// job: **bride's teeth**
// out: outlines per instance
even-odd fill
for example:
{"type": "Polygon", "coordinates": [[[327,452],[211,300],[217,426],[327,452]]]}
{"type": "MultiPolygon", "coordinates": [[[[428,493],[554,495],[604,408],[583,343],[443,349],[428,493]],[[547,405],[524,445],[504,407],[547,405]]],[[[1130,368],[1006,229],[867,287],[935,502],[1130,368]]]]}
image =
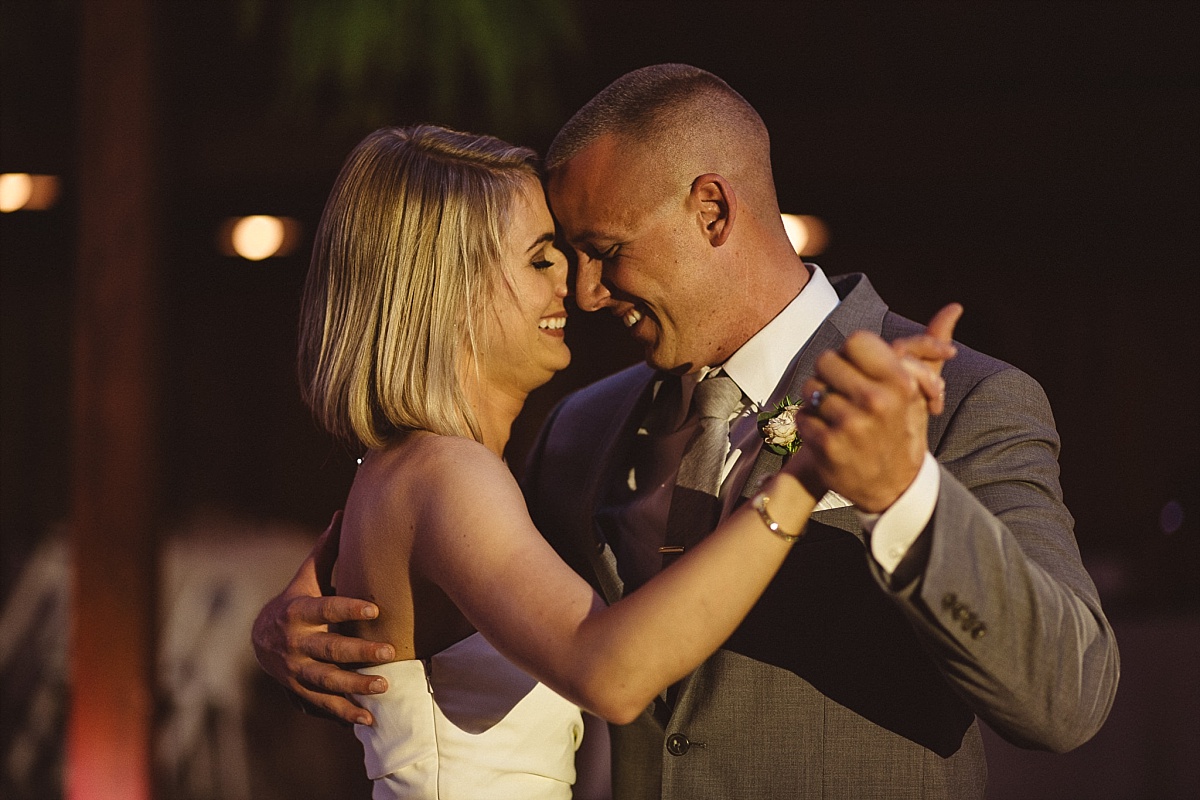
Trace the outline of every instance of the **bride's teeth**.
{"type": "Polygon", "coordinates": [[[643,318],[643,314],[636,308],[632,308],[624,315],[623,320],[624,325],[628,328],[634,325],[643,318]]]}
{"type": "Polygon", "coordinates": [[[560,330],[565,328],[567,317],[553,317],[551,318],[544,318],[539,321],[538,327],[542,329],[560,330]]]}

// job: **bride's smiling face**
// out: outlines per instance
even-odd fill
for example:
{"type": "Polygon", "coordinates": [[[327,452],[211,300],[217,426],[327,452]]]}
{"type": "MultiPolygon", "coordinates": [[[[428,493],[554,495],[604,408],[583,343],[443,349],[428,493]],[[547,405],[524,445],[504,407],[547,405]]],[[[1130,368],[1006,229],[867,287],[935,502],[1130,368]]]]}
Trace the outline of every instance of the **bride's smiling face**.
{"type": "Polygon", "coordinates": [[[548,381],[555,373],[569,365],[570,353],[564,337],[567,318],[564,302],[567,293],[567,260],[554,243],[555,227],[540,184],[532,179],[514,196],[509,228],[505,233],[502,249],[502,274],[487,314],[487,332],[479,352],[479,367],[484,378],[495,388],[503,390],[509,387],[525,394],[548,381]]]}

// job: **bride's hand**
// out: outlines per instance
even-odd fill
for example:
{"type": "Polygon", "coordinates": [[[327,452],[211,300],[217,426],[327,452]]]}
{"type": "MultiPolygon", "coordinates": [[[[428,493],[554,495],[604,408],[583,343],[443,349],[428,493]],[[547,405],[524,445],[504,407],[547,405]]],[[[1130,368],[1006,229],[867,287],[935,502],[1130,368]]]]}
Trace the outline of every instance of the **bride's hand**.
{"type": "Polygon", "coordinates": [[[936,314],[925,332],[890,344],[876,334],[860,330],[849,335],[840,350],[823,352],[816,360],[814,373],[800,388],[806,403],[796,422],[811,464],[824,484],[870,514],[888,509],[912,483],[928,451],[927,434],[929,413],[940,413],[944,407],[941,365],[956,352],[950,338],[962,308],[954,303],[936,314]]]}
{"type": "Polygon", "coordinates": [[[962,304],[952,303],[939,310],[930,321],[924,334],[897,339],[892,344],[893,349],[901,358],[901,363],[917,382],[922,394],[927,398],[929,414],[940,414],[944,409],[945,383],[941,376],[941,370],[946,360],[953,358],[957,351],[952,342],[953,331],[963,312],[962,304]]]}

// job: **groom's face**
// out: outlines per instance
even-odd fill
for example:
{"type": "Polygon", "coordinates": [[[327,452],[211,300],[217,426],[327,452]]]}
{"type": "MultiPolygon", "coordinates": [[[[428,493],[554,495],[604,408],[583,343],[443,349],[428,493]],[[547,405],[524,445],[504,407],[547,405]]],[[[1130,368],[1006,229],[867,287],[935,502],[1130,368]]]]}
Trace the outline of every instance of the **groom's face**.
{"type": "Polygon", "coordinates": [[[687,186],[675,186],[649,159],[630,154],[630,149],[610,136],[599,139],[554,171],[547,180],[551,206],[568,243],[578,257],[574,289],[577,306],[588,312],[604,309],[621,319],[631,336],[643,346],[647,363],[658,369],[684,373],[717,362],[720,350],[713,345],[719,332],[719,275],[712,274],[711,249],[696,220],[687,186]]]}

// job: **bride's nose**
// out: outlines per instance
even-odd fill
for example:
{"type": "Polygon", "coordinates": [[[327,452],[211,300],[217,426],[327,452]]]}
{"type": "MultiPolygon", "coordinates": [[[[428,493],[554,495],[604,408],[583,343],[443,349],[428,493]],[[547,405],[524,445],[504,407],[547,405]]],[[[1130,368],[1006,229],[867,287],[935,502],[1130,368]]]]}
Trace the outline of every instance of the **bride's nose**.
{"type": "Polygon", "coordinates": [[[553,268],[554,290],[555,296],[561,298],[565,298],[570,294],[569,283],[569,267],[565,258],[553,268]]]}

